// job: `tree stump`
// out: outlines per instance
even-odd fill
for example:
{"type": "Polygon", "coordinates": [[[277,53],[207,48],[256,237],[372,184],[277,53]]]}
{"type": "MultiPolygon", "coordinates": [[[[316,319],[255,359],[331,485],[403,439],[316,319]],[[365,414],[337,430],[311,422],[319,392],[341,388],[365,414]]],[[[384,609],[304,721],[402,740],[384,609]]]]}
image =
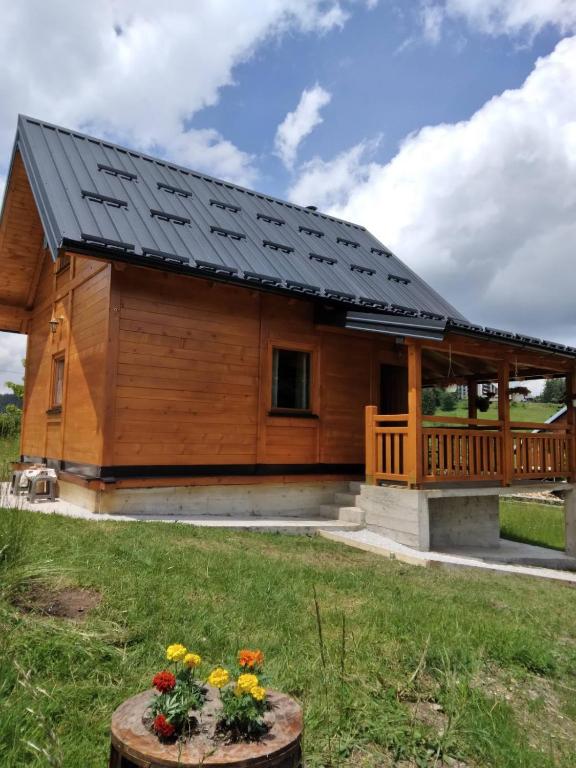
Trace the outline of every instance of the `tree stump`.
{"type": "Polygon", "coordinates": [[[302,763],[301,744],[303,723],[301,706],[289,696],[269,689],[266,695],[270,706],[265,719],[270,730],[257,741],[229,743],[215,731],[220,709],[218,692],[208,685],[205,705],[198,717],[198,726],[190,739],[172,742],[162,742],[148,729],[149,707],[155,691],[149,690],[128,699],[117,708],[112,717],[111,738],[110,768],[239,768],[300,768],[302,763]]]}

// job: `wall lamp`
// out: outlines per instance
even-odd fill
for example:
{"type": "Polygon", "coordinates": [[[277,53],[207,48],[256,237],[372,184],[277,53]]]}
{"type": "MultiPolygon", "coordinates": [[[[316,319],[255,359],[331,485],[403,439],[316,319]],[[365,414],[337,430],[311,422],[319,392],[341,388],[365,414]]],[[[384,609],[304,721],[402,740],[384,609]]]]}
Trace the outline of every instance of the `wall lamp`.
{"type": "Polygon", "coordinates": [[[49,322],[50,330],[52,334],[55,334],[58,328],[58,325],[64,321],[64,317],[62,316],[58,317],[52,316],[49,322]]]}

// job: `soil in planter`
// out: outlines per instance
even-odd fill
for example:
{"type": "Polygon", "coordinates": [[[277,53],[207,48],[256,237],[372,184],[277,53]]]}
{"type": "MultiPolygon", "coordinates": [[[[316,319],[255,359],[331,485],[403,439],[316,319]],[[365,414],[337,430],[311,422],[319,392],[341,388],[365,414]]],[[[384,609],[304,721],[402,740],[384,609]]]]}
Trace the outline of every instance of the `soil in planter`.
{"type": "Polygon", "coordinates": [[[59,589],[52,589],[40,586],[35,586],[14,598],[13,602],[15,606],[25,613],[34,613],[46,616],[61,618],[73,621],[82,621],[90,611],[99,605],[102,599],[102,595],[98,591],[71,587],[59,589]]]}

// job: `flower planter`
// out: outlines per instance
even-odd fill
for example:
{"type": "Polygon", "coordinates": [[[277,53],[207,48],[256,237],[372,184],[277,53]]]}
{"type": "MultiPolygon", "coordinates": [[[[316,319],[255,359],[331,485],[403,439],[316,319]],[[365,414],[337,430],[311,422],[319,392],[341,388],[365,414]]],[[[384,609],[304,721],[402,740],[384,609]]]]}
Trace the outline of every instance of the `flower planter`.
{"type": "Polygon", "coordinates": [[[149,690],[132,697],[119,706],[112,716],[110,768],[200,768],[204,766],[223,768],[301,768],[302,710],[298,703],[287,695],[268,689],[267,698],[269,706],[265,721],[270,730],[257,741],[229,743],[215,731],[220,704],[217,690],[207,685],[206,703],[198,719],[198,725],[192,737],[183,741],[160,741],[148,728],[150,704],[154,691],[149,690]]]}

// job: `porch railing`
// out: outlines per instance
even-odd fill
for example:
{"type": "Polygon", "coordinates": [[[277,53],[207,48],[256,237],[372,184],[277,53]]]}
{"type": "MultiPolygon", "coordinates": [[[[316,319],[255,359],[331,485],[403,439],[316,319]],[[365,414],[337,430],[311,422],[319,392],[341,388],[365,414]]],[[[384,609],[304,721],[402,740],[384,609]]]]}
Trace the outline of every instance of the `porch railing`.
{"type": "Polygon", "coordinates": [[[423,417],[418,425],[406,414],[378,414],[374,405],[366,408],[366,473],[368,482],[392,481],[418,485],[466,482],[490,482],[506,485],[523,479],[570,478],[574,471],[574,436],[569,425],[514,422],[484,419],[469,419],[450,417],[423,417]]]}

